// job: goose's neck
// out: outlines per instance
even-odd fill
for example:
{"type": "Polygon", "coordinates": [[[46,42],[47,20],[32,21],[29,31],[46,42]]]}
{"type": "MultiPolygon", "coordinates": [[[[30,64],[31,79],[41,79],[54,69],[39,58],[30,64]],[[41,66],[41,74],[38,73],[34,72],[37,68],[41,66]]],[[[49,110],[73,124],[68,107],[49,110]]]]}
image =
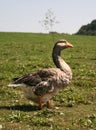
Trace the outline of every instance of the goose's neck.
{"type": "Polygon", "coordinates": [[[61,68],[59,69],[65,72],[64,73],[68,74],[66,75],[71,75],[71,73],[72,75],[71,70],[69,66],[63,59],[61,56],[61,52],[59,48],[53,48],[53,52],[52,55],[53,61],[57,68],[61,68]]]}

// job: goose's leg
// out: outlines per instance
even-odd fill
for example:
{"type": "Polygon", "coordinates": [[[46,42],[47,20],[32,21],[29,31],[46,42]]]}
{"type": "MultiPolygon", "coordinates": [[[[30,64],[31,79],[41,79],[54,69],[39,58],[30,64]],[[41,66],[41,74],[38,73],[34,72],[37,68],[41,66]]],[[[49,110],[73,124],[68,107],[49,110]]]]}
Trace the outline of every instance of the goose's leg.
{"type": "Polygon", "coordinates": [[[51,104],[50,106],[50,101],[47,101],[47,108],[52,109],[51,104]]]}
{"type": "Polygon", "coordinates": [[[42,105],[42,97],[39,97],[39,103],[38,101],[39,105],[39,109],[42,110],[43,106],[42,105]]]}

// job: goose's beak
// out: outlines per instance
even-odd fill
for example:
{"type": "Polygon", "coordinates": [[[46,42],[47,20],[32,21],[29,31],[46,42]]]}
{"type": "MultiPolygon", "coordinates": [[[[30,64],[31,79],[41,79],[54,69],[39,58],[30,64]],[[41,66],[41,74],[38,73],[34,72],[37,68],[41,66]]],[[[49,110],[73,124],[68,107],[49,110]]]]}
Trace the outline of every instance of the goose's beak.
{"type": "Polygon", "coordinates": [[[71,43],[67,42],[66,47],[68,48],[72,48],[73,46],[71,43]]]}

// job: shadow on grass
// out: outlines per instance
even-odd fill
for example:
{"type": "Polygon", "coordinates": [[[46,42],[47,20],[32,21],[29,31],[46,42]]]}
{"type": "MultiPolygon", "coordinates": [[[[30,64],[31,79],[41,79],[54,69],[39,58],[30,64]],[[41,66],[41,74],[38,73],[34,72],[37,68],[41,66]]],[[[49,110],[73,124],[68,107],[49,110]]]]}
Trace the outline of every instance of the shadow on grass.
{"type": "Polygon", "coordinates": [[[1,109],[12,110],[18,110],[20,111],[27,112],[35,111],[39,110],[37,106],[27,105],[16,105],[12,106],[0,106],[0,111],[1,109]]]}

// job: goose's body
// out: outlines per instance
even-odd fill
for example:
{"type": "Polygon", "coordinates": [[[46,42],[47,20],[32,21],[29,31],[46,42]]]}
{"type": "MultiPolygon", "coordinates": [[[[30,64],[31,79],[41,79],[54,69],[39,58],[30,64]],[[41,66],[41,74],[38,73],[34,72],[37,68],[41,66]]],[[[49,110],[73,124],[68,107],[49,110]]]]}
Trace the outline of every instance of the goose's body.
{"type": "Polygon", "coordinates": [[[42,109],[42,104],[47,102],[47,107],[50,108],[49,100],[57,93],[64,88],[69,84],[71,79],[72,79],[72,73],[70,68],[60,56],[60,51],[64,49],[70,47],[74,47],[66,41],[64,40],[58,40],[60,41],[56,42],[55,46],[54,46],[52,55],[53,59],[54,62],[57,67],[58,68],[48,68],[35,72],[27,74],[19,78],[11,84],[7,85],[10,86],[21,86],[21,84],[24,88],[24,90],[25,94],[24,94],[27,99],[31,99],[33,101],[38,103],[39,104],[39,108],[42,109]]]}

